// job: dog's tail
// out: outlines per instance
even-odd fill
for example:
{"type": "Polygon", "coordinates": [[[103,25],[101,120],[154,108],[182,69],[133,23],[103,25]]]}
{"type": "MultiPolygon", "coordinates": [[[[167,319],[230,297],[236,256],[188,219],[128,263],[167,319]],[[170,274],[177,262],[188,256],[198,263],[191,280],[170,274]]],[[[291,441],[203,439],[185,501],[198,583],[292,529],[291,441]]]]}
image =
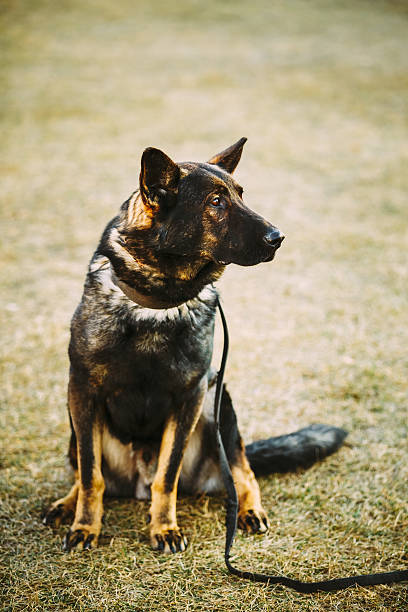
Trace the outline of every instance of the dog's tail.
{"type": "Polygon", "coordinates": [[[347,435],[346,431],[340,428],[321,424],[313,424],[309,426],[292,433],[253,442],[246,446],[246,454],[252,469],[256,476],[294,471],[298,468],[307,468],[316,462],[335,452],[342,444],[347,435]]]}

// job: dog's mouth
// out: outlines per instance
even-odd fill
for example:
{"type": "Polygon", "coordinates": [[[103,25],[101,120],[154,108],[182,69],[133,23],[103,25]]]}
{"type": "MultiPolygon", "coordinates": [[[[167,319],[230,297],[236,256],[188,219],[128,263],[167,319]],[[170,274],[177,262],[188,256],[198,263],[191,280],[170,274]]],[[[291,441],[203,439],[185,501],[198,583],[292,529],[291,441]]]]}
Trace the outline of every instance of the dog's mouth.
{"type": "Polygon", "coordinates": [[[260,253],[254,256],[253,254],[249,255],[245,257],[240,254],[239,256],[222,259],[218,258],[214,258],[213,260],[217,265],[224,266],[228,265],[232,263],[246,267],[252,266],[256,265],[260,263],[266,263],[271,261],[274,259],[276,252],[279,247],[278,247],[271,251],[269,249],[267,253],[260,253]]]}
{"type": "Polygon", "coordinates": [[[272,261],[274,259],[276,252],[277,248],[273,253],[268,255],[263,259],[261,263],[266,263],[272,261]]]}

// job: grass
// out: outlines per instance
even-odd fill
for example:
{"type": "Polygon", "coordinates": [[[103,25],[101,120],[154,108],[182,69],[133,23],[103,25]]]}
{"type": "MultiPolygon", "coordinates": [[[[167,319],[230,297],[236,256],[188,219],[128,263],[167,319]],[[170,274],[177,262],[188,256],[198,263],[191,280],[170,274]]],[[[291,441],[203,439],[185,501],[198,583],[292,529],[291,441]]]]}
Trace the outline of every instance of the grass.
{"type": "Polygon", "coordinates": [[[69,319],[80,296],[86,265],[104,225],[136,185],[141,151],[148,145],[158,146],[177,159],[205,159],[244,135],[250,138],[238,173],[248,203],[279,226],[288,236],[274,263],[250,269],[230,267],[221,282],[233,345],[227,375],[245,439],[283,433],[319,420],[348,428],[350,444],[325,462],[303,473],[265,478],[260,483],[273,528],[265,538],[237,538],[236,565],[312,579],[406,567],[408,518],[407,417],[407,189],[408,13],[405,2],[312,0],[235,2],[95,1],[6,0],[2,5],[1,46],[2,123],[1,362],[1,601],[4,610],[149,610],[400,611],[408,609],[406,584],[308,596],[233,579],[223,570],[223,499],[181,500],[178,517],[191,542],[187,552],[167,559],[149,550],[145,504],[129,500],[108,500],[101,547],[89,554],[62,554],[60,546],[63,529],[53,532],[40,524],[41,508],[68,489],[70,477],[64,466],[68,432],[65,402],[69,319]]]}

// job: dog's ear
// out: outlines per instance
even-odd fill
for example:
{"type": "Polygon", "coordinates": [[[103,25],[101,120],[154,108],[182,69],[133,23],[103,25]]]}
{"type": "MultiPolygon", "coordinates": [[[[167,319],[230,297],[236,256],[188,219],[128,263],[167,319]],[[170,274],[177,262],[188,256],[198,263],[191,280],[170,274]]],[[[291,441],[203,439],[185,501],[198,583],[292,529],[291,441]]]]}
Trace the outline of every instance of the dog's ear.
{"type": "Polygon", "coordinates": [[[140,190],[143,201],[145,205],[157,205],[160,199],[169,195],[176,195],[180,176],[180,171],[179,166],[168,157],[165,153],[158,149],[150,147],[143,152],[141,161],[140,184],[140,190]]]}
{"type": "Polygon", "coordinates": [[[243,147],[247,140],[247,138],[243,137],[237,142],[221,152],[211,158],[207,163],[216,165],[222,168],[232,175],[239,162],[242,154],[243,147]]]}

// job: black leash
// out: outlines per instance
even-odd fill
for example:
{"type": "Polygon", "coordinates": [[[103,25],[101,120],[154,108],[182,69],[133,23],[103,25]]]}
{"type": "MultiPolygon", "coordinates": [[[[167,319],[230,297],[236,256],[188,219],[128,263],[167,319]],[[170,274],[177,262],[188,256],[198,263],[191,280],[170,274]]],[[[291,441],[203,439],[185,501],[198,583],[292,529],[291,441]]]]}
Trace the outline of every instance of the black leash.
{"type": "Polygon", "coordinates": [[[252,581],[266,583],[270,585],[279,584],[289,587],[301,593],[314,593],[320,591],[337,591],[353,586],[370,586],[408,581],[408,570],[400,570],[383,573],[353,576],[315,582],[303,582],[283,576],[276,576],[240,570],[231,565],[229,558],[237,527],[238,499],[233,479],[220,434],[219,424],[220,408],[225,367],[228,353],[229,340],[227,324],[219,299],[217,299],[217,304],[222,320],[224,335],[224,343],[221,364],[217,379],[214,407],[214,418],[216,426],[216,434],[220,460],[220,465],[225,488],[227,493],[226,512],[226,529],[225,562],[229,572],[235,575],[252,581]]]}

